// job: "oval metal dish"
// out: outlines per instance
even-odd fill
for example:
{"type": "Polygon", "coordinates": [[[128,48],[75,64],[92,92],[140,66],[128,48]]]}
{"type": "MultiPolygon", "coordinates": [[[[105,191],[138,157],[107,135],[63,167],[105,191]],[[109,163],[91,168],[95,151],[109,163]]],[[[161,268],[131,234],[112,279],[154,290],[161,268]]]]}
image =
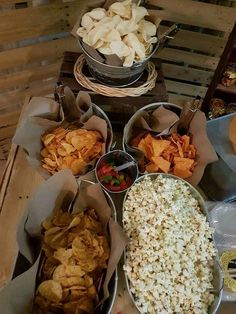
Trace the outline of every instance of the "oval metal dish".
{"type": "MultiPolygon", "coordinates": [[[[214,314],[216,313],[219,306],[222,298],[223,288],[223,278],[218,256],[217,255],[214,259],[213,277],[213,283],[215,299],[210,308],[208,314],[214,314]]],[[[144,176],[148,176],[152,178],[155,178],[161,175],[161,176],[171,178],[185,182],[186,185],[188,185],[193,196],[197,199],[202,210],[202,212],[207,218],[207,220],[210,224],[209,216],[205,203],[202,197],[198,191],[190,184],[186,181],[182,179],[170,174],[160,173],[156,173],[154,174],[146,174],[140,177],[136,180],[136,183],[141,181],[144,177],[144,176]]],[[[142,313],[141,311],[136,304],[134,296],[130,290],[130,282],[127,275],[125,271],[124,270],[125,275],[125,279],[128,292],[131,298],[139,312],[142,313]]],[[[122,214],[124,211],[124,205],[128,195],[130,188],[126,193],[124,199],[122,209],[122,214]]],[[[126,250],[124,253],[124,264],[126,264],[126,250]]],[[[213,241],[216,248],[215,240],[213,234],[213,241]]],[[[122,224],[123,222],[123,216],[122,218],[122,224]]]]}

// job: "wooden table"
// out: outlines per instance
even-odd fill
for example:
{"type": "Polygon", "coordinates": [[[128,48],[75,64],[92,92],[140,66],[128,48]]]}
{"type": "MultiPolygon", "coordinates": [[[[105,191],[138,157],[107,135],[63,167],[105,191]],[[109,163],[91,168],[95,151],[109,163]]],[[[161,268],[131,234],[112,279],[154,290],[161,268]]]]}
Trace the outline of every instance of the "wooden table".
{"type": "MultiPolygon", "coordinates": [[[[0,288],[7,284],[11,279],[13,275],[15,276],[26,270],[26,266],[19,257],[17,260],[18,250],[16,240],[16,235],[17,227],[20,221],[29,199],[35,191],[39,185],[43,182],[43,178],[33,169],[28,164],[25,157],[25,153],[17,146],[13,144],[10,151],[5,172],[1,183],[0,200],[0,288]]],[[[106,97],[90,92],[92,101],[104,109],[111,120],[115,130],[114,135],[117,147],[121,147],[122,132],[125,123],[136,110],[149,103],[168,100],[163,78],[160,67],[160,63],[155,61],[158,72],[158,79],[155,88],[147,94],[137,98],[127,97],[122,98],[106,97]]],[[[65,53],[60,73],[59,80],[70,87],[76,94],[80,90],[86,90],[78,84],[74,78],[73,73],[73,69],[74,63],[78,56],[78,53],[65,53]]],[[[125,312],[131,314],[130,304],[122,297],[127,293],[123,291],[123,285],[120,285],[120,290],[118,293],[118,302],[114,307],[114,313],[117,313],[121,308],[125,306],[125,312]]],[[[118,217],[121,212],[122,197],[116,195],[112,197],[117,207],[118,217]]],[[[29,101],[30,97],[26,97],[20,120],[24,117],[24,110],[29,101]]],[[[123,282],[122,274],[120,274],[120,282],[123,282]]],[[[141,80],[146,79],[142,76],[141,80]]]]}

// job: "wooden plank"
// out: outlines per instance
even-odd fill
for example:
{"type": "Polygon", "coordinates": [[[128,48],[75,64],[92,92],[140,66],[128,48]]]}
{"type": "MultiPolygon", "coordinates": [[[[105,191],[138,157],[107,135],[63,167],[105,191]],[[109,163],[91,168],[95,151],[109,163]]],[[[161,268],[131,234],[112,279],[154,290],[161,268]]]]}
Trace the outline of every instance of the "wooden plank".
{"type": "Polygon", "coordinates": [[[59,3],[27,8],[18,10],[11,10],[3,12],[0,12],[0,40],[1,44],[8,43],[25,39],[39,37],[44,35],[53,34],[72,31],[71,30],[78,14],[82,7],[83,1],[77,1],[76,3],[64,4],[59,3]]]}
{"type": "Polygon", "coordinates": [[[19,118],[20,112],[20,110],[18,110],[13,112],[2,114],[0,114],[0,128],[4,126],[6,126],[15,125],[17,122],[19,118]]]}
{"type": "Polygon", "coordinates": [[[164,63],[162,65],[163,70],[163,74],[165,78],[172,78],[182,80],[196,83],[200,83],[204,85],[206,85],[210,83],[214,72],[201,70],[189,67],[180,66],[172,64],[164,63]]]}
{"type": "Polygon", "coordinates": [[[186,103],[186,102],[191,101],[195,98],[190,96],[179,95],[172,93],[168,93],[169,98],[169,102],[175,104],[182,106],[186,103]]]}
{"type": "MultiPolygon", "coordinates": [[[[41,176],[33,169],[29,165],[25,157],[25,153],[14,144],[13,144],[8,158],[5,172],[1,183],[0,198],[0,251],[5,253],[1,255],[0,283],[0,287],[2,287],[11,279],[17,255],[16,231],[27,204],[29,196],[31,196],[36,189],[43,180],[41,176]],[[22,178],[24,178],[24,184],[22,184],[22,178]]],[[[27,102],[30,100],[27,97],[27,102]]]]}
{"type": "Polygon", "coordinates": [[[170,1],[164,0],[148,0],[147,2],[148,4],[156,6],[157,11],[155,12],[161,19],[191,25],[212,29],[228,32],[230,32],[236,19],[236,9],[228,7],[212,4],[195,1],[187,0],[170,1]]]}
{"type": "Polygon", "coordinates": [[[10,125],[12,126],[8,126],[0,128],[0,141],[3,140],[7,139],[8,138],[12,138],[15,133],[16,125],[10,125]]]}
{"type": "Polygon", "coordinates": [[[18,48],[0,52],[0,69],[3,70],[9,69],[15,67],[22,66],[22,65],[44,60],[54,60],[62,57],[64,50],[73,51],[80,51],[79,46],[77,41],[71,35],[70,37],[48,41],[26,47],[18,48]]]}
{"type": "Polygon", "coordinates": [[[58,62],[39,67],[34,67],[31,69],[18,72],[3,76],[0,77],[0,89],[3,93],[3,91],[17,87],[23,86],[33,82],[34,81],[38,81],[47,78],[57,77],[60,69],[61,61],[58,61],[58,62]]]}
{"type": "Polygon", "coordinates": [[[195,96],[200,95],[198,96],[204,97],[207,90],[207,88],[202,86],[193,85],[179,82],[170,80],[165,80],[166,87],[168,92],[169,92],[191,96],[195,96]]]}
{"type": "MultiPolygon", "coordinates": [[[[175,38],[170,41],[169,44],[171,46],[181,47],[191,49],[202,52],[211,54],[217,56],[219,56],[222,52],[224,48],[226,43],[226,39],[221,37],[206,34],[197,32],[180,29],[178,33],[176,34],[175,38]]],[[[161,25],[160,26],[160,32],[164,32],[168,27],[161,25]]]]}
{"type": "Polygon", "coordinates": [[[219,58],[217,57],[206,56],[201,54],[196,53],[188,52],[181,50],[170,48],[164,48],[164,49],[156,53],[155,56],[164,60],[170,61],[178,63],[187,64],[205,69],[215,70],[216,67],[219,61],[219,58]]]}
{"type": "Polygon", "coordinates": [[[55,87],[56,79],[51,79],[53,80],[35,82],[32,86],[28,86],[28,87],[22,90],[17,90],[13,92],[9,93],[5,93],[0,96],[0,110],[7,108],[16,104],[18,104],[22,103],[24,99],[26,94],[29,94],[33,96],[42,96],[47,95],[51,93],[53,93],[55,87]]]}

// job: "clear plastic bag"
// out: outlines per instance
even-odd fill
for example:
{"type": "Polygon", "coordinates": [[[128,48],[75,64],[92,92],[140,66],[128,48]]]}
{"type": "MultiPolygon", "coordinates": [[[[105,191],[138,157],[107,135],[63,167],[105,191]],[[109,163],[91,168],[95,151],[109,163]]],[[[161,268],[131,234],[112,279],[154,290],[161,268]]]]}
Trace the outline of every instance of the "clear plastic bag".
{"type": "MultiPolygon", "coordinates": [[[[215,229],[214,236],[216,245],[220,255],[225,251],[232,250],[236,250],[236,203],[212,202],[207,202],[206,204],[209,212],[209,218],[211,225],[215,229]]],[[[233,292],[224,286],[223,301],[236,301],[236,292],[233,292]]]]}

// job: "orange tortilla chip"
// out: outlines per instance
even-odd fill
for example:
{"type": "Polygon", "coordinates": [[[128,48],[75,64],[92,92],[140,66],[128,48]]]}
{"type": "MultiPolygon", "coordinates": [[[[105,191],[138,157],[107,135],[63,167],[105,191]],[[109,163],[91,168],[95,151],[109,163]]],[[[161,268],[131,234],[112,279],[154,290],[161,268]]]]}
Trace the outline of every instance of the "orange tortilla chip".
{"type": "Polygon", "coordinates": [[[175,143],[177,144],[179,155],[182,159],[184,156],[182,148],[179,142],[175,143]]]}
{"type": "Polygon", "coordinates": [[[152,138],[153,155],[156,157],[160,156],[162,152],[168,148],[171,142],[167,140],[160,140],[152,138]]]}
{"type": "Polygon", "coordinates": [[[142,151],[145,155],[146,156],[147,155],[146,150],[146,145],[144,139],[141,139],[137,147],[138,147],[138,149],[142,151]]]}
{"type": "Polygon", "coordinates": [[[175,157],[174,160],[174,164],[177,165],[179,166],[177,167],[187,168],[185,169],[190,169],[194,163],[194,160],[192,159],[187,158],[175,157]]]}
{"type": "Polygon", "coordinates": [[[157,172],[159,168],[156,164],[151,162],[152,163],[147,164],[145,170],[149,173],[157,172]]]}
{"type": "Polygon", "coordinates": [[[182,137],[183,143],[182,148],[183,152],[185,152],[190,144],[190,137],[186,135],[183,135],[182,137]]]}
{"type": "Polygon", "coordinates": [[[185,168],[178,164],[179,165],[175,165],[173,170],[173,174],[183,179],[185,179],[191,176],[192,174],[192,172],[186,168],[185,168]]]}
{"type": "Polygon", "coordinates": [[[164,172],[167,173],[169,172],[171,163],[163,158],[164,157],[152,157],[153,164],[154,162],[158,167],[159,168],[164,172]]]}

